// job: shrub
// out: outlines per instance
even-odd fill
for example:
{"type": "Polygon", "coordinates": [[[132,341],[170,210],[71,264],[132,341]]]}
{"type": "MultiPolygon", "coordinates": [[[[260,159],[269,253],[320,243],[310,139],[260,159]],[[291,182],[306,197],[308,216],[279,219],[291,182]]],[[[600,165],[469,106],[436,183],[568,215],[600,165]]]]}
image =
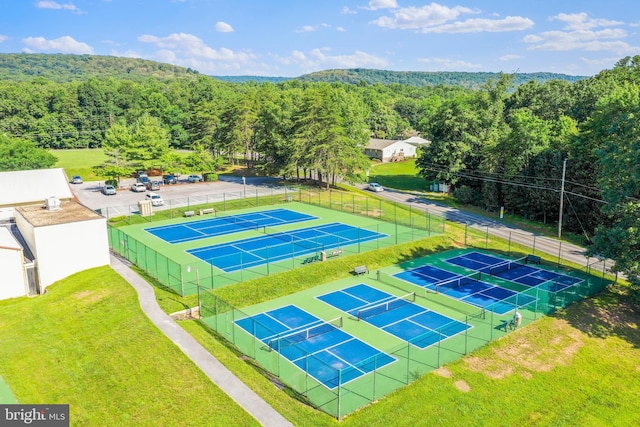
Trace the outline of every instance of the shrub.
{"type": "Polygon", "coordinates": [[[478,203],[480,196],[475,190],[470,187],[465,185],[461,185],[460,187],[454,190],[453,194],[456,199],[462,204],[469,205],[474,205],[478,203]]]}
{"type": "Polygon", "coordinates": [[[213,172],[203,173],[203,180],[206,182],[210,182],[217,181],[218,179],[218,174],[213,172]]]}
{"type": "Polygon", "coordinates": [[[119,184],[117,180],[113,179],[110,179],[105,181],[105,185],[111,185],[118,189],[119,185],[119,184]]]}

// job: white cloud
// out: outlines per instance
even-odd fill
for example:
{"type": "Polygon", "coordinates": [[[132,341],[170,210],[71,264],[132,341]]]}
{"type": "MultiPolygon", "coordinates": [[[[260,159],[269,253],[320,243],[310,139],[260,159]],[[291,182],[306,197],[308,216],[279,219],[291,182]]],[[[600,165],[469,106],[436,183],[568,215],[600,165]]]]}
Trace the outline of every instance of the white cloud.
{"type": "Polygon", "coordinates": [[[9,39],[9,37],[4,35],[0,34],[0,43],[5,41],[9,39]]]}
{"type": "Polygon", "coordinates": [[[561,14],[551,17],[552,21],[560,21],[565,24],[563,29],[568,31],[555,30],[524,36],[523,41],[530,44],[529,50],[546,51],[564,51],[579,50],[592,52],[597,51],[608,51],[620,55],[640,54],[640,47],[628,45],[624,40],[629,34],[624,29],[614,28],[606,28],[624,24],[618,21],[591,18],[587,13],[577,13],[575,14],[561,14]],[[593,28],[604,27],[598,31],[593,28]]]}
{"type": "Polygon", "coordinates": [[[152,54],[144,56],[145,58],[191,68],[196,69],[204,73],[236,72],[249,66],[253,66],[256,56],[250,52],[237,52],[227,48],[214,49],[210,47],[201,39],[191,34],[181,33],[174,33],[164,37],[160,37],[152,35],[143,35],[138,37],[138,41],[155,45],[159,49],[152,54]]]}
{"type": "Polygon", "coordinates": [[[340,26],[336,28],[336,31],[340,32],[344,32],[348,31],[344,28],[340,26]]]}
{"type": "Polygon", "coordinates": [[[598,19],[590,18],[587,13],[582,12],[582,13],[569,14],[561,13],[550,18],[552,20],[558,20],[563,22],[566,24],[564,29],[569,30],[588,30],[593,28],[623,25],[623,22],[604,19],[598,19]]]}
{"type": "Polygon", "coordinates": [[[225,22],[221,21],[220,21],[216,23],[215,26],[216,31],[221,32],[233,32],[234,30],[231,25],[225,22]]]}
{"type": "Polygon", "coordinates": [[[83,13],[81,10],[71,3],[63,4],[53,1],[39,1],[35,4],[37,8],[45,9],[64,10],[69,10],[73,12],[78,14],[83,13]]]}
{"type": "Polygon", "coordinates": [[[550,31],[524,37],[523,42],[531,44],[529,50],[548,51],[568,51],[572,50],[595,51],[599,51],[608,50],[617,54],[623,55],[632,54],[639,52],[640,48],[632,46],[621,40],[627,36],[626,31],[621,29],[606,29],[598,31],[589,31],[589,30],[565,32],[561,31],[550,31]]]}
{"type": "Polygon", "coordinates": [[[474,13],[471,9],[459,6],[452,8],[435,3],[420,7],[409,7],[400,9],[394,12],[392,16],[383,16],[370,23],[386,28],[393,29],[422,29],[443,24],[456,18],[463,13],[474,13]]]}
{"type": "Polygon", "coordinates": [[[348,8],[350,7],[344,6],[341,12],[343,14],[357,14],[357,12],[350,9],[348,8]]]}
{"type": "Polygon", "coordinates": [[[317,31],[324,28],[329,28],[330,26],[331,25],[324,23],[320,23],[322,24],[310,25],[305,25],[300,28],[295,30],[295,32],[299,33],[308,32],[312,32],[317,31]]]}
{"type": "Polygon", "coordinates": [[[534,26],[534,22],[528,18],[507,16],[503,19],[484,19],[480,18],[474,19],[470,19],[433,27],[424,28],[419,32],[424,33],[467,33],[490,32],[503,32],[524,30],[534,26]]]}
{"type": "Polygon", "coordinates": [[[368,9],[370,10],[374,10],[392,8],[397,8],[398,6],[396,0],[370,0],[368,9]]]}
{"type": "Polygon", "coordinates": [[[476,64],[460,60],[454,60],[446,58],[418,58],[417,60],[420,62],[431,65],[435,65],[428,71],[434,71],[453,70],[458,71],[468,69],[478,69],[482,68],[482,64],[476,64]]]}
{"type": "Polygon", "coordinates": [[[302,71],[312,71],[324,69],[359,68],[383,68],[387,66],[389,62],[385,59],[362,51],[357,51],[350,55],[331,55],[324,52],[331,51],[327,48],[316,48],[306,54],[300,51],[294,51],[287,57],[275,57],[279,62],[285,65],[297,65],[302,71]]]}
{"type": "Polygon", "coordinates": [[[76,41],[76,40],[69,36],[64,36],[59,38],[48,40],[43,37],[29,37],[21,40],[28,47],[24,50],[31,52],[55,52],[77,54],[93,54],[94,52],[92,47],[85,43],[76,41]]]}
{"type": "Polygon", "coordinates": [[[521,55],[513,54],[509,54],[499,57],[499,60],[504,61],[508,61],[520,59],[523,57],[521,55]]]}
{"type": "Polygon", "coordinates": [[[460,6],[450,7],[436,3],[432,3],[421,7],[409,7],[398,9],[390,16],[383,16],[369,23],[391,29],[403,29],[414,30],[421,33],[467,33],[520,31],[531,27],[535,24],[531,19],[518,16],[510,16],[500,19],[477,18],[462,20],[458,20],[462,15],[479,13],[469,8],[460,6]]]}

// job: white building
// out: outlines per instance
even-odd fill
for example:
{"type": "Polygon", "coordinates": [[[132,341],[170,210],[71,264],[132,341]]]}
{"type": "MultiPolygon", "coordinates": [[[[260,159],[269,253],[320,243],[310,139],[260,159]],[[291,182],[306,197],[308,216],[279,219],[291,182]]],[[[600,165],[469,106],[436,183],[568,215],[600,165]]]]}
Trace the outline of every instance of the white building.
{"type": "Polygon", "coordinates": [[[403,141],[395,140],[374,139],[370,139],[369,143],[365,148],[364,152],[368,157],[380,160],[384,162],[401,161],[416,156],[416,146],[403,141]]]}
{"type": "Polygon", "coordinates": [[[0,289],[0,300],[27,295],[29,291],[28,289],[25,269],[23,267],[24,262],[23,250],[21,246],[13,236],[10,230],[5,227],[0,227],[0,264],[2,271],[2,275],[0,289]]]}
{"type": "Polygon", "coordinates": [[[0,172],[0,269],[2,276],[0,282],[0,299],[43,293],[49,285],[72,274],[91,268],[106,265],[110,263],[106,219],[88,208],[72,200],[73,196],[63,169],[0,172]]]}

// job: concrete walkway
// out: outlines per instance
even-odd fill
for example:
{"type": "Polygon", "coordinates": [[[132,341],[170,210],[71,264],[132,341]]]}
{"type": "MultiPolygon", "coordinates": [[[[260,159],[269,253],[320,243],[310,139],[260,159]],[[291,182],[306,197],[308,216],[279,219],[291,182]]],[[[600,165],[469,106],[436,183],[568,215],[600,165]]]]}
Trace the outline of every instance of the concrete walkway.
{"type": "Polygon", "coordinates": [[[264,426],[294,426],[270,406],[234,375],[215,358],[200,344],[158,306],[153,288],[132,270],[120,259],[111,255],[111,267],[134,287],[137,292],[140,305],[143,311],[155,325],[189,357],[211,380],[264,426]]]}

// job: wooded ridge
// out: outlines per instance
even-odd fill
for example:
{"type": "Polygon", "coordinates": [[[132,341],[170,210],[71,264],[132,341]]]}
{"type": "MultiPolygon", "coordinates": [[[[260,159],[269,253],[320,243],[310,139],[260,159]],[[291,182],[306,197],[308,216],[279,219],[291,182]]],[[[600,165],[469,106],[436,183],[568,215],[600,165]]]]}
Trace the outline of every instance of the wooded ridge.
{"type": "MultiPolygon", "coordinates": [[[[7,81],[27,81],[39,76],[54,82],[62,82],[83,81],[91,77],[109,77],[128,80],[141,80],[149,78],[163,79],[194,76],[201,73],[192,69],[143,59],[92,55],[52,54],[0,54],[0,79],[7,81]]],[[[498,78],[501,73],[483,72],[458,72],[448,71],[434,72],[381,70],[358,68],[354,69],[334,69],[315,72],[296,77],[246,76],[210,76],[216,79],[233,83],[255,82],[260,83],[266,82],[277,83],[289,80],[298,80],[306,82],[339,82],[347,84],[378,84],[389,85],[394,84],[418,86],[459,86],[467,88],[478,89],[489,80],[498,78]]],[[[532,81],[543,83],[550,80],[559,80],[574,82],[586,77],[543,72],[536,73],[515,73],[513,83],[516,86],[532,81]]]]}

